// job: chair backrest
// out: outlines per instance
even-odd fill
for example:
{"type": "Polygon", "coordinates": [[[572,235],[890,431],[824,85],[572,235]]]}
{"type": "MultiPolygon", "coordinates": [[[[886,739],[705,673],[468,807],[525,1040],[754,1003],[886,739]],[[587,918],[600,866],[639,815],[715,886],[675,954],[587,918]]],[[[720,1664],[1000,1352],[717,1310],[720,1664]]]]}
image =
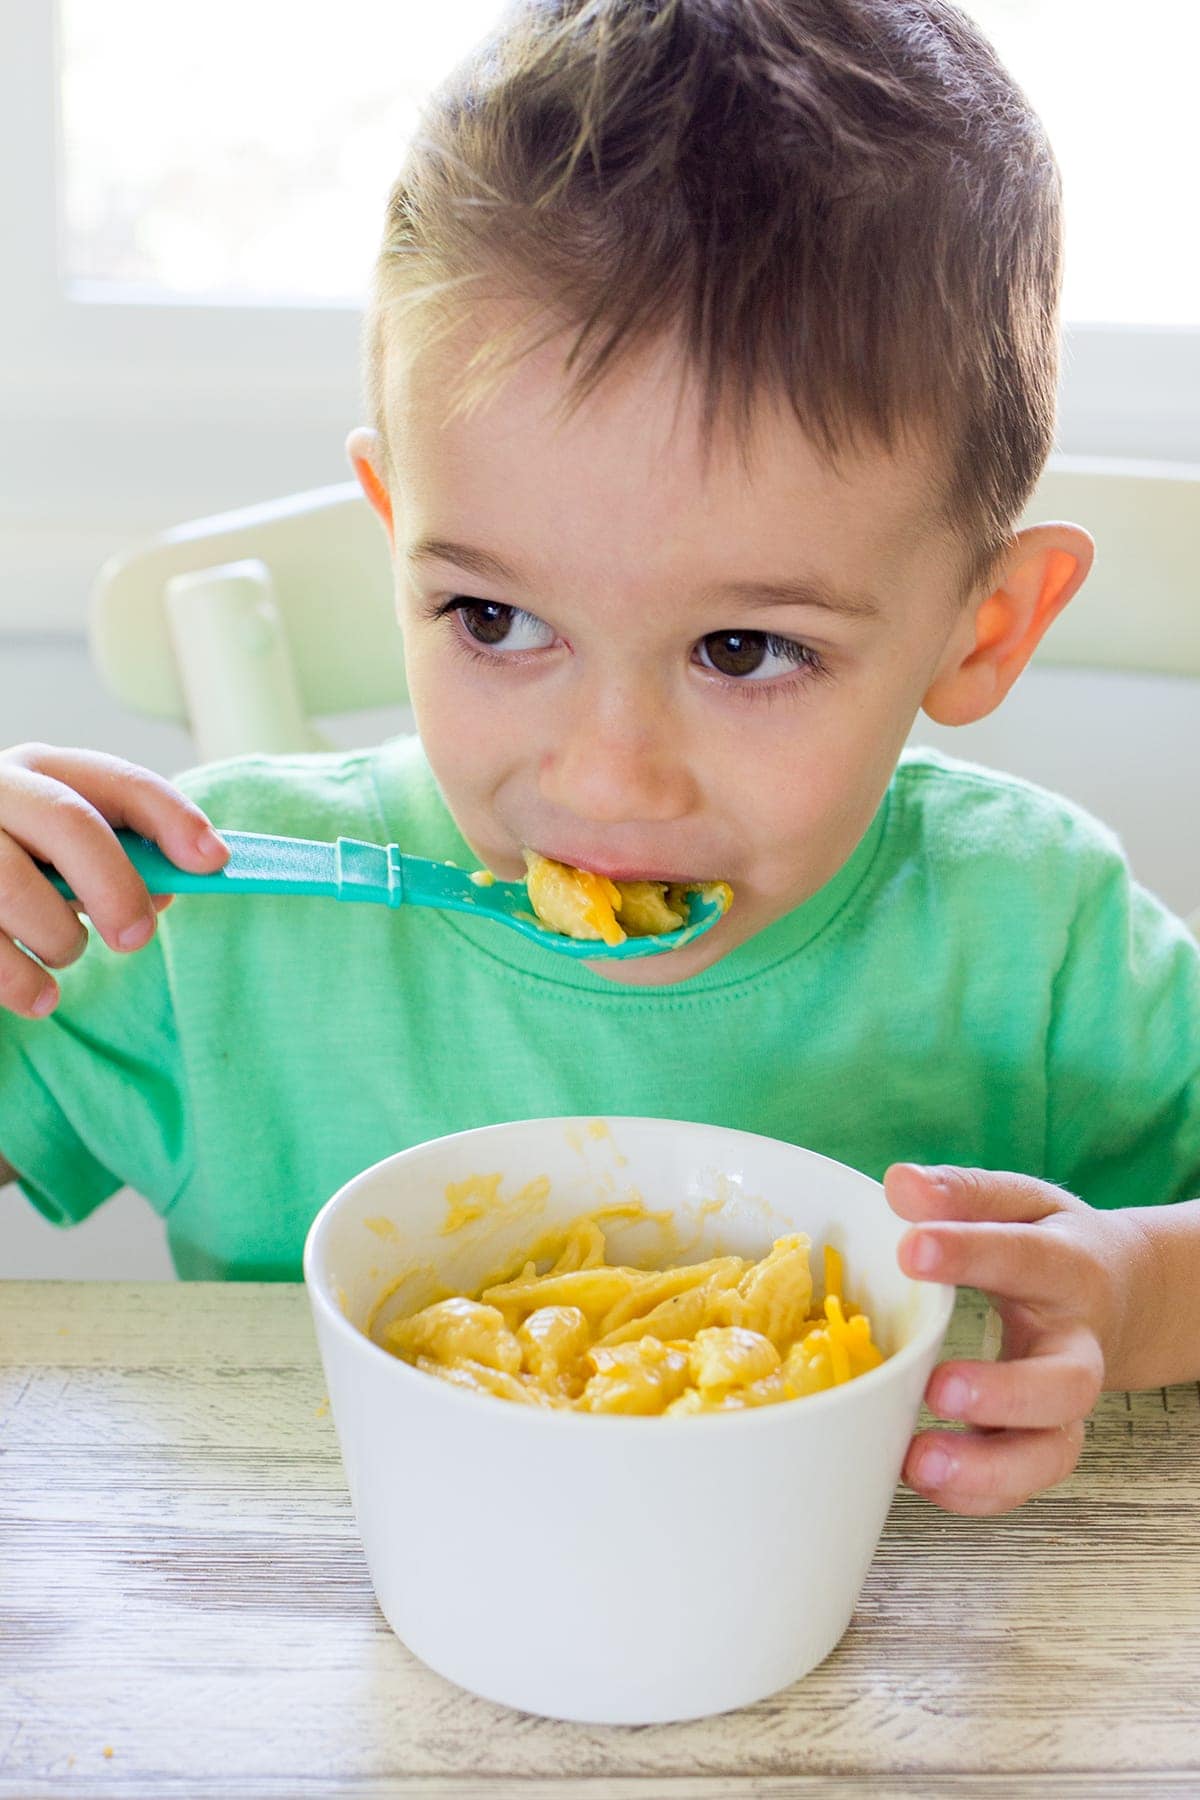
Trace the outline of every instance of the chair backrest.
{"type": "Polygon", "coordinates": [[[252,749],[269,752],[308,747],[306,729],[297,734],[294,719],[404,703],[406,696],[401,638],[394,616],[391,565],[383,529],[352,481],[181,524],[108,560],[97,574],[90,601],[89,630],[93,655],[104,682],[132,710],[189,727],[205,759],[252,749]],[[227,702],[230,691],[240,700],[241,714],[235,719],[227,702]]]}
{"type": "MultiPolygon", "coordinates": [[[[386,537],[355,483],[348,482],[180,525],[106,562],[94,585],[90,619],[92,646],[102,676],[117,698],[136,711],[189,725],[205,759],[254,748],[270,752],[310,746],[312,715],[391,705],[406,700],[401,642],[393,611],[393,584],[386,537]]],[[[1200,467],[1057,457],[1046,470],[1025,519],[1065,518],[1082,523],[1098,541],[1095,568],[1081,593],[1048,633],[1036,660],[1070,666],[1200,676],[1200,605],[1196,604],[1200,553],[1200,467]]]]}
{"type": "Polygon", "coordinates": [[[1034,660],[1043,664],[1200,678],[1200,465],[1120,461],[1114,458],[1052,458],[1026,510],[1023,524],[1058,519],[1080,523],[1096,540],[1096,559],[1084,587],[1046,634],[1034,660]]]}

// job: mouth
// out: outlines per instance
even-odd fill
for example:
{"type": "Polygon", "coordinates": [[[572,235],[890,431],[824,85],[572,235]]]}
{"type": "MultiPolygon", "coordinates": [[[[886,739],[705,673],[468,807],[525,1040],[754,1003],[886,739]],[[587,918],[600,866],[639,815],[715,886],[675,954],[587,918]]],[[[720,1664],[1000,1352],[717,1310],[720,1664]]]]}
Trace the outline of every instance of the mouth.
{"type": "Polygon", "coordinates": [[[681,871],[667,871],[660,868],[653,869],[584,852],[539,847],[538,853],[551,861],[604,877],[616,883],[636,882],[641,881],[670,885],[696,884],[705,882],[714,878],[681,871]]]}

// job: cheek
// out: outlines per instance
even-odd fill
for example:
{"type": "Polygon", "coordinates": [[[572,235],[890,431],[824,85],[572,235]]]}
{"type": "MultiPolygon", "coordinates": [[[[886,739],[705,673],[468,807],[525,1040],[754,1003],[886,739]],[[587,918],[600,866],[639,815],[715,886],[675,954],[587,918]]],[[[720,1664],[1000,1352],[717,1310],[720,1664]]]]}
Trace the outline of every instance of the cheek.
{"type": "Polygon", "coordinates": [[[765,887],[787,893],[799,878],[807,888],[814,870],[820,870],[835,846],[847,812],[844,770],[839,774],[822,759],[800,754],[774,782],[762,784],[748,808],[759,850],[760,866],[765,887]]]}
{"type": "Polygon", "coordinates": [[[522,755],[522,710],[504,702],[498,682],[446,644],[410,633],[406,641],[406,673],[417,727],[434,773],[449,796],[488,793],[522,755]]]}
{"type": "Polygon", "coordinates": [[[869,824],[888,781],[892,765],[880,745],[890,734],[876,729],[857,707],[816,706],[804,709],[789,730],[744,728],[732,737],[718,767],[710,760],[708,791],[712,808],[735,823],[755,884],[763,894],[790,901],[811,891],[835,872],[869,824]]]}
{"type": "Polygon", "coordinates": [[[776,722],[771,729],[741,728],[725,735],[720,771],[715,767],[714,740],[710,737],[705,759],[710,772],[709,791],[714,797],[719,791],[722,808],[731,817],[753,822],[760,838],[767,832],[785,840],[805,835],[839,804],[858,778],[857,762],[860,746],[852,741],[844,742],[830,720],[805,710],[782,732],[776,722]]]}

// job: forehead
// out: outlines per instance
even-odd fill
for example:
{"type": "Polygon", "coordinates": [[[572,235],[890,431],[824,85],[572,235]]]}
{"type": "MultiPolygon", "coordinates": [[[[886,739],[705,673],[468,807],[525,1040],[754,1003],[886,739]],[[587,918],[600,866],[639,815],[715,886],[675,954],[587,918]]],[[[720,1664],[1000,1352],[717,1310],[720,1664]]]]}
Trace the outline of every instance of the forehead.
{"type": "Polygon", "coordinates": [[[398,516],[408,542],[427,535],[465,539],[524,566],[604,560],[613,574],[623,565],[676,572],[694,566],[710,578],[724,568],[734,580],[762,573],[812,575],[870,590],[951,570],[954,546],[939,522],[936,461],[928,446],[915,439],[893,453],[873,449],[844,454],[834,469],[801,428],[790,406],[763,398],[755,408],[750,431],[740,438],[727,420],[706,431],[699,388],[673,340],[660,340],[618,363],[568,418],[572,382],[563,360],[573,334],[563,333],[523,355],[485,398],[462,414],[453,411],[462,371],[505,314],[495,308],[413,358],[397,344],[389,355],[386,418],[398,516]]]}

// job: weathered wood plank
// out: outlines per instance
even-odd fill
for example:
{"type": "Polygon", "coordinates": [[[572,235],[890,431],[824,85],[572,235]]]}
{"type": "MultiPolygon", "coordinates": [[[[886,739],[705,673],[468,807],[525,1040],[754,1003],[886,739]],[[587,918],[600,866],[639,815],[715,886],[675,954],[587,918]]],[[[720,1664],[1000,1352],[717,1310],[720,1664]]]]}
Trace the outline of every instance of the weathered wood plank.
{"type": "MultiPolygon", "coordinates": [[[[71,1794],[271,1797],[326,1794],[613,1800],[724,1800],[727,1795],[900,1795],[1097,1796],[1200,1791],[1200,1394],[1194,1386],[1101,1401],[1078,1473],[1062,1488],[1001,1520],[954,1519],[901,1490],[850,1632],[827,1663],[786,1693],[736,1714],[686,1725],[619,1730],[554,1724],[476,1701],[421,1667],[392,1636],[375,1606],[352,1519],[302,1289],[275,1286],[10,1283],[0,1287],[0,1797],[71,1794]]],[[[976,1353],[984,1318],[978,1296],[964,1295],[951,1334],[955,1354],[976,1353]]]]}
{"type": "MultiPolygon", "coordinates": [[[[294,1780],[251,1780],[236,1790],[240,1800],[374,1800],[1046,1800],[1051,1791],[1055,1800],[1146,1800],[1162,1795],[1192,1797],[1197,1793],[1195,1772],[1156,1770],[1152,1776],[1054,1775],[1051,1790],[1044,1775],[1028,1776],[958,1774],[891,1778],[761,1777],[724,1777],[512,1778],[368,1777],[350,1782],[305,1779],[301,1788],[294,1780]]],[[[105,1761],[103,1776],[90,1786],[87,1771],[74,1764],[60,1784],[52,1777],[13,1789],[0,1780],[0,1800],[57,1800],[58,1795],[103,1795],[104,1800],[227,1800],[232,1788],[203,1779],[124,1776],[112,1761],[105,1761]]]]}

